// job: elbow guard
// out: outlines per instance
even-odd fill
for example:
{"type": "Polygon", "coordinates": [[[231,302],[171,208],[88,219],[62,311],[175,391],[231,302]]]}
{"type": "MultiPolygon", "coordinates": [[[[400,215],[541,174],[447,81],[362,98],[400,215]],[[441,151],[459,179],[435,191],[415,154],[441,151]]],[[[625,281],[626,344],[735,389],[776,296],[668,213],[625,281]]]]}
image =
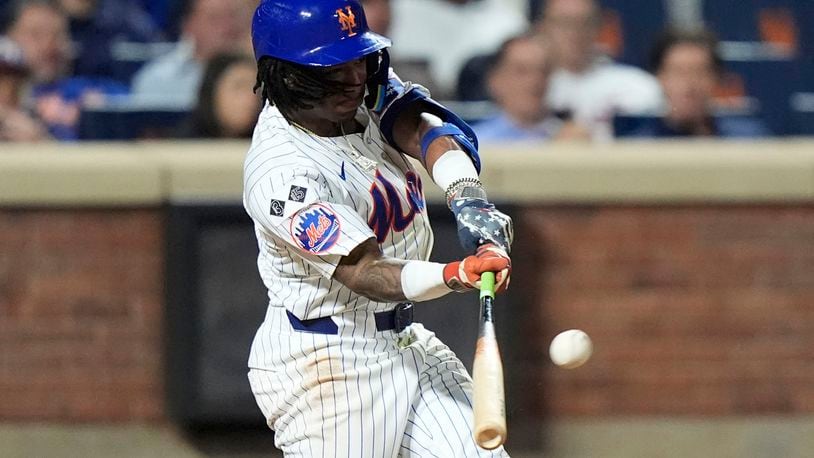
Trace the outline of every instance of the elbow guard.
{"type": "Polygon", "coordinates": [[[427,132],[421,139],[421,156],[423,161],[426,161],[427,149],[432,141],[442,136],[452,136],[458,144],[462,147],[462,150],[468,154],[479,175],[481,168],[480,160],[477,149],[477,138],[473,136],[471,139],[458,125],[449,122],[445,122],[442,126],[435,127],[427,132]]]}
{"type": "Polygon", "coordinates": [[[424,87],[410,85],[404,93],[385,108],[381,115],[380,122],[380,128],[387,141],[390,145],[395,145],[393,137],[393,128],[398,115],[406,109],[411,103],[422,103],[424,112],[435,115],[443,121],[444,125],[431,129],[421,140],[421,147],[422,159],[426,154],[426,149],[433,140],[442,136],[452,136],[461,147],[470,157],[478,173],[481,169],[481,163],[478,151],[478,142],[476,134],[466,122],[450,110],[431,98],[428,91],[424,87]]]}
{"type": "Polygon", "coordinates": [[[450,110],[431,98],[429,91],[420,85],[402,82],[389,66],[389,54],[385,51],[380,56],[380,61],[371,59],[369,71],[371,75],[367,87],[366,106],[379,116],[379,127],[386,141],[392,146],[396,145],[393,136],[394,125],[400,114],[413,103],[421,103],[424,112],[434,115],[441,119],[445,124],[431,130],[421,140],[422,156],[426,155],[426,148],[432,140],[441,136],[452,136],[471,159],[478,173],[480,173],[481,163],[478,151],[478,142],[476,134],[466,122],[450,110]]]}

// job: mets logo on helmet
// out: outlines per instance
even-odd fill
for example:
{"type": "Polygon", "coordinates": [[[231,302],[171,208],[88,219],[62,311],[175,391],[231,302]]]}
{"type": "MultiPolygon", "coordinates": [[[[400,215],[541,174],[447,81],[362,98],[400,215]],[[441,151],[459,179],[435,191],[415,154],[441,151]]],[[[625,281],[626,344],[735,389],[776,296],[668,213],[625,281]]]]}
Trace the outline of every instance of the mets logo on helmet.
{"type": "Polygon", "coordinates": [[[353,29],[357,27],[356,20],[355,16],[350,6],[346,6],[344,12],[341,8],[336,10],[337,17],[342,31],[348,32],[348,37],[356,36],[357,32],[353,29]]]}

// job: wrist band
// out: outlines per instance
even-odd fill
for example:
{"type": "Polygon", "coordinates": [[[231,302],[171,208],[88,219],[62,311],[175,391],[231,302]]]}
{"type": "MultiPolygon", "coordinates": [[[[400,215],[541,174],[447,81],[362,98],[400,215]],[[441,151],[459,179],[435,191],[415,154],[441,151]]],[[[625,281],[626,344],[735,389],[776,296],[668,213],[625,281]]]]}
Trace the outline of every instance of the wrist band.
{"type": "Polygon", "coordinates": [[[432,167],[431,174],[434,181],[442,190],[446,190],[452,183],[461,178],[468,177],[478,179],[478,174],[470,158],[464,151],[457,149],[452,149],[442,154],[437,159],[432,167]]]}
{"type": "Polygon", "coordinates": [[[443,272],[445,264],[414,260],[408,262],[402,267],[401,276],[401,284],[404,295],[407,299],[417,302],[432,300],[445,295],[453,291],[445,284],[443,272]]]}

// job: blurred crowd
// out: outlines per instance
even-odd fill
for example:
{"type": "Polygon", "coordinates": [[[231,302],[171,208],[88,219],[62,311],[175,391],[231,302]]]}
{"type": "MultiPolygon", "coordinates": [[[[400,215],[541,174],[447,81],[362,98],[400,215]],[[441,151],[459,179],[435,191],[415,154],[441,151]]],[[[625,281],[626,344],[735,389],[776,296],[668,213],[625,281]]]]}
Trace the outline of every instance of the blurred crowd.
{"type": "MultiPolygon", "coordinates": [[[[674,137],[687,136],[756,137],[791,133],[772,131],[755,99],[744,88],[743,79],[728,70],[715,30],[703,27],[704,17],[681,21],[655,17],[649,25],[660,29],[651,36],[633,36],[622,27],[630,13],[615,7],[625,2],[577,0],[362,0],[371,29],[393,39],[392,64],[399,75],[427,86],[438,100],[451,102],[474,127],[483,142],[579,140],[600,141],[621,137],[674,137]],[[637,59],[617,60],[632,43],[642,49],[637,59]]],[[[260,106],[260,99],[253,91],[257,71],[251,53],[250,26],[256,0],[0,0],[0,141],[19,141],[156,138],[249,138],[260,106]]],[[[788,28],[788,19],[778,13],[754,27],[780,44],[789,42],[788,33],[772,32],[772,21],[788,28]]],[[[658,4],[657,0],[629,0],[628,4],[658,4]]]]}

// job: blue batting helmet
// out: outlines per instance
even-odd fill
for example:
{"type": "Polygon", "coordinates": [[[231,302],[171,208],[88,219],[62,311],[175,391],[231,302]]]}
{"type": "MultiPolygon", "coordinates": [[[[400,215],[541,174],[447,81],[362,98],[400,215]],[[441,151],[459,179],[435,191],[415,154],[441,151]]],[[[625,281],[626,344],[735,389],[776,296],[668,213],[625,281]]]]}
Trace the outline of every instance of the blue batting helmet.
{"type": "Polygon", "coordinates": [[[268,56],[309,66],[329,66],[345,63],[390,46],[390,40],[369,30],[363,9],[358,0],[263,0],[256,9],[252,25],[252,38],[255,56],[258,61],[263,57],[268,56]]]}

